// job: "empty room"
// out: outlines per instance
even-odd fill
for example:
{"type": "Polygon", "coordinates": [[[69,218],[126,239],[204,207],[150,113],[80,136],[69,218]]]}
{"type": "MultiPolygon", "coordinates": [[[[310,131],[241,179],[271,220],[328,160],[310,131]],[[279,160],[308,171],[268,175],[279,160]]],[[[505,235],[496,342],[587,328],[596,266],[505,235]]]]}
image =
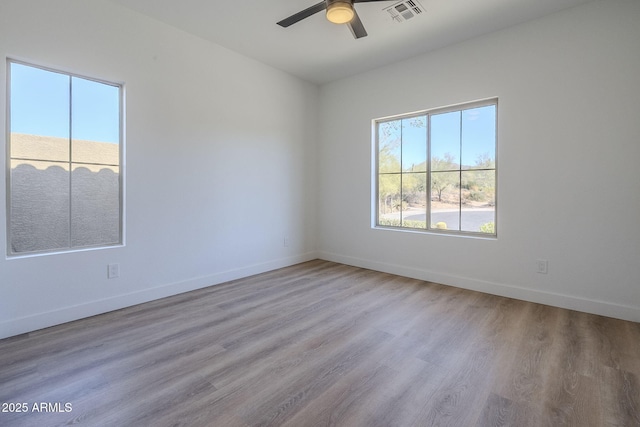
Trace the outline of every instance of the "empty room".
{"type": "Polygon", "coordinates": [[[448,426],[640,426],[640,0],[245,0],[0,0],[0,130],[4,165],[0,236],[6,251],[0,259],[0,425],[5,426],[448,426]]]}

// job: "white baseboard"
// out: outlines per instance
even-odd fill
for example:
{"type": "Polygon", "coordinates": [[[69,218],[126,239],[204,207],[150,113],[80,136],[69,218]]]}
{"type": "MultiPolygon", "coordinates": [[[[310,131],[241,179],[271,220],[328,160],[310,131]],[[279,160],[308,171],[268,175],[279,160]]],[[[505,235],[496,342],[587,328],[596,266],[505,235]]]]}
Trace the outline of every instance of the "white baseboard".
{"type": "Polygon", "coordinates": [[[86,303],[10,320],[0,323],[0,339],[17,335],[108,312],[206,287],[211,286],[281,268],[312,260],[317,258],[317,253],[311,252],[291,257],[274,260],[245,267],[226,271],[207,276],[199,277],[179,282],[166,284],[127,294],[119,295],[105,299],[93,301],[86,303]]]}
{"type": "Polygon", "coordinates": [[[465,277],[439,273],[427,270],[374,261],[325,252],[319,252],[317,256],[321,259],[373,270],[466,289],[537,303],[594,314],[636,322],[640,322],[640,307],[618,304],[562,294],[542,291],[516,286],[486,281],[465,277]]]}
{"type": "Polygon", "coordinates": [[[0,323],[0,339],[9,337],[100,314],[178,294],[215,285],[312,260],[316,258],[393,274],[511,298],[589,313],[636,322],[640,322],[640,308],[631,306],[530,289],[522,287],[491,282],[408,267],[399,265],[373,261],[326,252],[310,252],[295,256],[271,261],[178,282],[162,285],[132,293],[126,294],[11,320],[0,323]]]}

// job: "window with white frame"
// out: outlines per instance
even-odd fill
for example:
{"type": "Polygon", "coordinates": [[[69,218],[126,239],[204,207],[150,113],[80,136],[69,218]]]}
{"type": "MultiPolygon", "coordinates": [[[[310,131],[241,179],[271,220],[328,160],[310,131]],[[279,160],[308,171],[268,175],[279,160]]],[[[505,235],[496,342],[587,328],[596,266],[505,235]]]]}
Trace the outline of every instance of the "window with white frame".
{"type": "Polygon", "coordinates": [[[10,60],[8,64],[9,91],[8,96],[8,144],[7,251],[9,256],[36,253],[58,252],[75,249],[119,245],[123,242],[122,229],[123,208],[122,197],[122,85],[106,82],[10,60]]]}
{"type": "Polygon", "coordinates": [[[376,203],[375,225],[379,227],[405,229],[485,236],[496,236],[496,194],[497,172],[496,163],[497,141],[497,98],[466,104],[375,120],[375,149],[376,179],[374,196],[376,203]]]}

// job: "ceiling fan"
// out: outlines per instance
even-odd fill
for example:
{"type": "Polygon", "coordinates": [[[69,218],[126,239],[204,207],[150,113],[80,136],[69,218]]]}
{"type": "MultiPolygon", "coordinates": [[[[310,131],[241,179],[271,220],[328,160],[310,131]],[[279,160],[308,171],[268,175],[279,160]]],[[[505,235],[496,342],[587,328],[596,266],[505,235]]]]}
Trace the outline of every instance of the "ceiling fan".
{"type": "Polygon", "coordinates": [[[359,17],[354,8],[354,3],[388,1],[390,0],[324,0],[312,6],[278,22],[277,24],[285,28],[321,11],[326,9],[326,17],[330,22],[338,24],[347,24],[353,35],[357,39],[368,35],[359,17]]]}

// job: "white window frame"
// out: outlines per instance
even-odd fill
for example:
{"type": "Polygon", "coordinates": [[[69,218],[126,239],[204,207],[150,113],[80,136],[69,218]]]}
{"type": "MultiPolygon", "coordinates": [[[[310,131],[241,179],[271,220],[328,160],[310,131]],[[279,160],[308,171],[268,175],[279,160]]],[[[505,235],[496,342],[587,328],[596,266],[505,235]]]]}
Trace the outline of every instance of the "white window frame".
{"type": "MultiPolygon", "coordinates": [[[[6,249],[7,259],[63,253],[118,247],[125,245],[125,208],[124,204],[125,198],[125,88],[124,83],[110,81],[32,63],[7,57],[6,62],[6,70],[7,74],[6,87],[6,164],[5,168],[6,174],[6,213],[7,217],[6,228],[6,249]],[[28,251],[14,251],[12,247],[11,216],[12,205],[11,176],[11,86],[11,64],[17,64],[67,76],[71,78],[78,78],[119,88],[119,111],[118,172],[119,211],[118,238],[116,242],[91,245],[74,246],[70,237],[68,247],[28,251]]],[[[71,172],[73,165],[82,164],[82,162],[72,161],[70,153],[69,160],[63,163],[68,164],[71,172]]],[[[72,136],[68,144],[72,145],[72,136]]],[[[69,114],[72,114],[70,101],[70,110],[69,114]]]]}
{"type": "MultiPolygon", "coordinates": [[[[372,222],[371,227],[375,229],[423,233],[430,234],[432,233],[457,236],[496,239],[498,234],[498,112],[498,97],[484,99],[409,113],[384,117],[372,120],[372,127],[372,190],[372,222]],[[493,233],[488,233],[450,229],[440,229],[430,224],[430,216],[432,212],[431,204],[432,200],[431,163],[432,158],[430,137],[431,133],[431,116],[433,115],[467,110],[491,105],[495,105],[495,140],[494,167],[485,170],[494,170],[495,174],[494,219],[493,233]],[[421,116],[427,116],[426,133],[427,154],[426,185],[426,228],[417,228],[380,224],[379,181],[380,174],[379,167],[379,124],[404,119],[408,119],[421,116]]],[[[401,170],[400,175],[406,173],[401,170]]],[[[467,169],[459,169],[464,172],[467,169]]]]}

